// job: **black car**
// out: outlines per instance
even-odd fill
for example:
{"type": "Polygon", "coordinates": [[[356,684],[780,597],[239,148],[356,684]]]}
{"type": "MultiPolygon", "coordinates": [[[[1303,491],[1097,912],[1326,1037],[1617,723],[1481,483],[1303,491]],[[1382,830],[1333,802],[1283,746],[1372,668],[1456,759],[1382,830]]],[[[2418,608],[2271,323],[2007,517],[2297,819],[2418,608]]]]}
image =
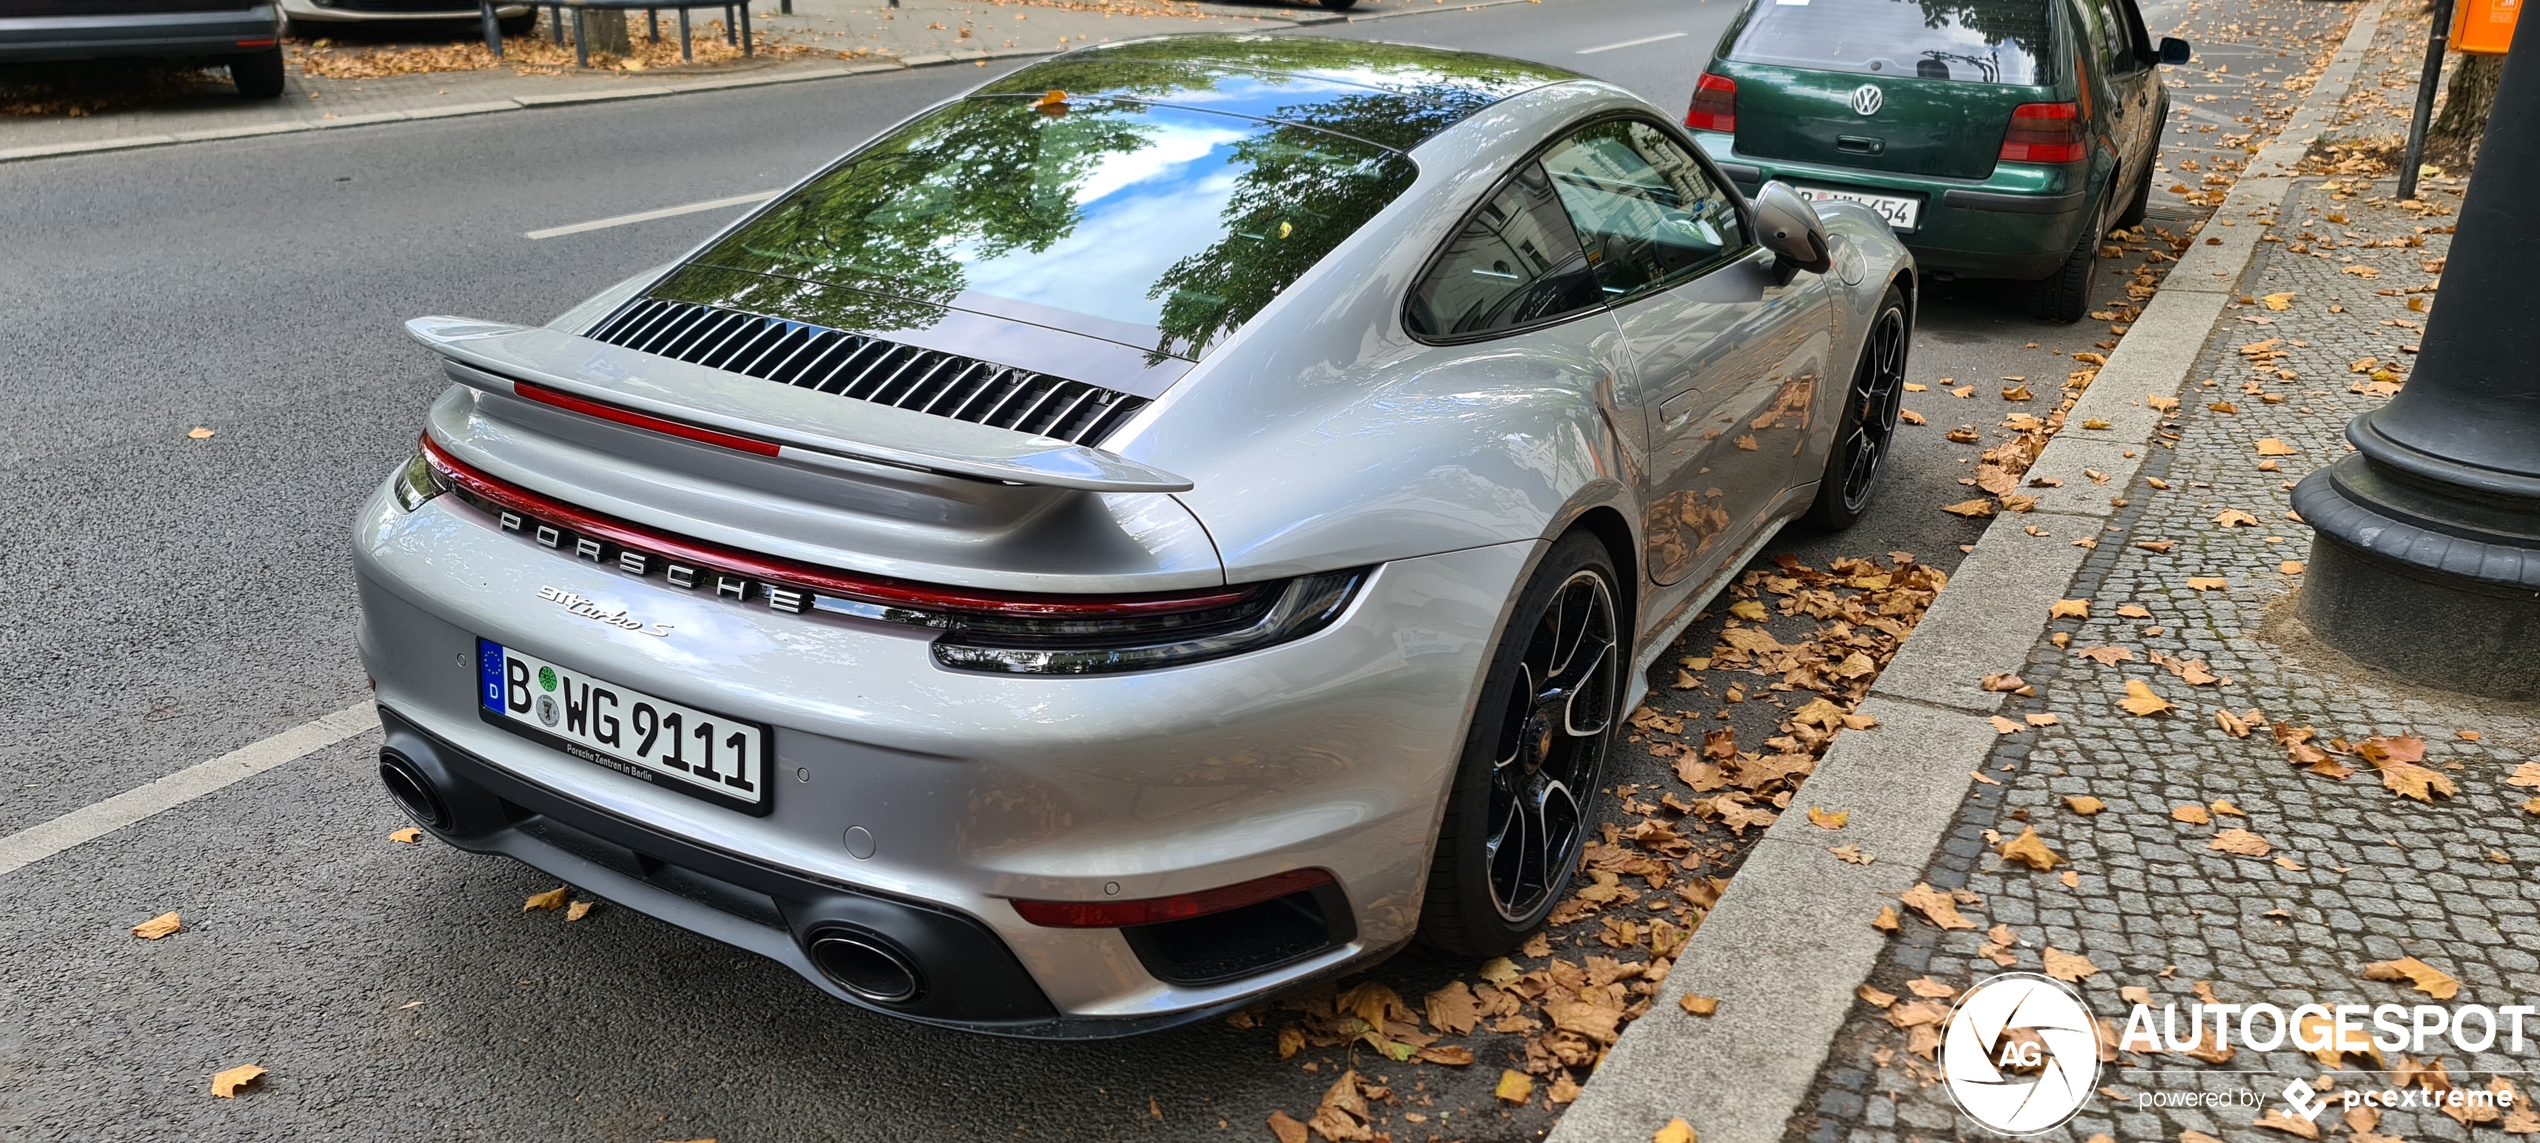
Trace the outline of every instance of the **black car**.
{"type": "Polygon", "coordinates": [[[241,96],[260,99],[277,98],[284,90],[284,58],[280,47],[281,17],[274,4],[221,0],[0,0],[0,64],[126,58],[164,59],[227,67],[241,96]]]}

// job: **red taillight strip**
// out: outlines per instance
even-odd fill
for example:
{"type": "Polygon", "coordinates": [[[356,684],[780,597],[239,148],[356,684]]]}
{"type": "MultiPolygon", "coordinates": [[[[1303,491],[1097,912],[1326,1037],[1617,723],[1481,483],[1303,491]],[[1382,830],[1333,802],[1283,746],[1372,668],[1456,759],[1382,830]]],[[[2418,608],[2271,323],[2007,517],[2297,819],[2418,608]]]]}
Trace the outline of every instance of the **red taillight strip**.
{"type": "Polygon", "coordinates": [[[1100,902],[1010,901],[1020,916],[1035,926],[1066,928],[1118,928],[1194,918],[1229,911],[1332,883],[1334,878],[1322,868],[1289,871],[1220,888],[1158,898],[1100,902]]]}
{"type": "Polygon", "coordinates": [[[1734,133],[1737,87],[1733,80],[1705,71],[1699,76],[1691,104],[1683,123],[1689,128],[1734,133]]]}
{"type": "Polygon", "coordinates": [[[698,567],[810,589],[819,593],[921,611],[948,611],[1045,618],[1116,618],[1175,614],[1230,606],[1247,598],[1247,588],[1223,588],[1132,596],[1065,596],[971,591],[861,575],[748,552],[651,529],[586,510],[498,479],[460,461],[427,435],[420,442],[429,463],[443,479],[474,496],[588,536],[698,567]]]}
{"type": "Polygon", "coordinates": [[[780,454],[780,446],[776,443],[670,420],[586,399],[527,382],[513,381],[515,394],[530,400],[624,425],[761,456],[775,457],[780,454]]]}

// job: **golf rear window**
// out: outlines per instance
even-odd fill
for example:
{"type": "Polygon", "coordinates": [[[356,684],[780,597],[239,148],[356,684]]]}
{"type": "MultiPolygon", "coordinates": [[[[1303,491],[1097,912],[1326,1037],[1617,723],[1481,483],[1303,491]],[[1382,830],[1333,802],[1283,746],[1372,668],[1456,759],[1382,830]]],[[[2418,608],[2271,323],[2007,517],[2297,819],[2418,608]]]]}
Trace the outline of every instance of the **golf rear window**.
{"type": "Polygon", "coordinates": [[[2020,85],[2050,84],[2049,0],[1758,0],[1727,55],[1733,61],[1870,75],[2020,85]]]}

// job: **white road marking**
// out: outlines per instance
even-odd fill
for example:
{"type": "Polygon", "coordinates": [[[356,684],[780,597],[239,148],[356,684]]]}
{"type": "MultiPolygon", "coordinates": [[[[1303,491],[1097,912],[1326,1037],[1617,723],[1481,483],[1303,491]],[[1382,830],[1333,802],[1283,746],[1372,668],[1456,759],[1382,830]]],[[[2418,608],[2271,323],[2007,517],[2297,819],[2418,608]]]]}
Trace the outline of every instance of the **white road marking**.
{"type": "Polygon", "coordinates": [[[135,788],[0,839],[0,876],[133,824],[159,813],[378,727],[375,704],[366,700],[135,788]]]}
{"type": "Polygon", "coordinates": [[[526,232],[524,236],[533,241],[687,214],[764,202],[776,197],[781,191],[762,192],[617,216],[569,225],[526,232]]]}
{"type": "Polygon", "coordinates": [[[1688,32],[1679,31],[1578,50],[1574,54],[1595,54],[1625,48],[1670,40],[1687,36],[1688,32]]]}

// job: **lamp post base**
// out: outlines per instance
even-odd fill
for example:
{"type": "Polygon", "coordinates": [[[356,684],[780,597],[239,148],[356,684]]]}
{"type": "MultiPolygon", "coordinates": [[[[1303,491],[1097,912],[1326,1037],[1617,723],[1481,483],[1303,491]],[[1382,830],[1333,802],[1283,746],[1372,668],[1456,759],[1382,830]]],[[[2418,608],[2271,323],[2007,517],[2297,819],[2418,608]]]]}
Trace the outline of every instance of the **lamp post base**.
{"type": "Polygon", "coordinates": [[[2522,504],[2428,496],[2434,490],[2383,471],[2362,456],[2351,455],[2303,480],[2293,494],[2295,508],[2316,531],[2296,611],[2315,637],[2349,655],[2424,684],[2511,701],[2540,698],[2540,534],[2540,512],[2522,504]]]}

